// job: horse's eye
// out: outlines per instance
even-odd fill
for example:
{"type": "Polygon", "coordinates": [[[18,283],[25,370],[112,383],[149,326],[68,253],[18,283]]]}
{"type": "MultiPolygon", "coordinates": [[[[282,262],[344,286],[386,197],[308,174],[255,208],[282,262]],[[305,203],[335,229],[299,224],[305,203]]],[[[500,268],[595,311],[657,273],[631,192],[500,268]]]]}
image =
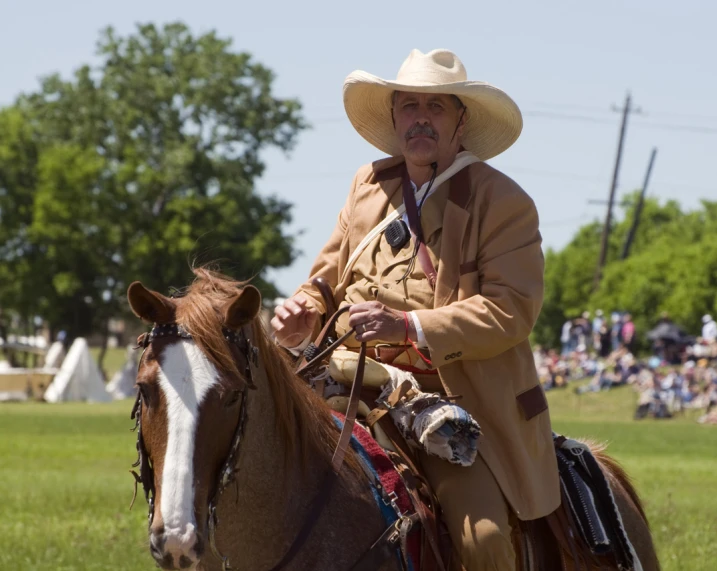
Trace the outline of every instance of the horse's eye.
{"type": "Polygon", "coordinates": [[[241,395],[241,391],[237,390],[233,390],[228,396],[225,403],[225,407],[230,407],[236,404],[239,400],[241,395]]]}
{"type": "Polygon", "coordinates": [[[141,395],[142,400],[146,405],[150,405],[150,391],[146,383],[137,383],[138,389],[141,395]]]}

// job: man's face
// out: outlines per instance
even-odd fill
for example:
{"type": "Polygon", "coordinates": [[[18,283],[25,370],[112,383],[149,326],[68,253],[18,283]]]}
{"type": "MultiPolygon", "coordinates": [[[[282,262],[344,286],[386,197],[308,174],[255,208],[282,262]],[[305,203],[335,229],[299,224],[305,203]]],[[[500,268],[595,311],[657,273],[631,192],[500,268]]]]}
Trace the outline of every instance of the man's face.
{"type": "Polygon", "coordinates": [[[450,159],[457,153],[465,119],[461,120],[462,110],[457,107],[455,99],[449,95],[402,92],[397,92],[394,101],[393,113],[396,134],[403,154],[408,162],[421,166],[450,159]],[[455,132],[460,119],[462,123],[455,132]]]}

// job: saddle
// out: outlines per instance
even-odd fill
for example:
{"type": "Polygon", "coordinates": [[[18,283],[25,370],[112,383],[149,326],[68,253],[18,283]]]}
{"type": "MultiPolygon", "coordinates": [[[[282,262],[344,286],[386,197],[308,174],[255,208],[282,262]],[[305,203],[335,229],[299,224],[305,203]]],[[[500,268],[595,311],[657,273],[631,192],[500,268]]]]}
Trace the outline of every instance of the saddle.
{"type": "MultiPolygon", "coordinates": [[[[350,396],[331,394],[326,390],[326,382],[329,375],[327,359],[331,354],[353,331],[337,338],[335,326],[338,317],[349,308],[337,311],[328,285],[318,277],[313,284],[321,291],[327,306],[327,315],[331,315],[316,340],[307,347],[297,366],[297,374],[304,378],[321,397],[328,397],[328,404],[337,411],[346,415],[344,423],[350,427],[359,412],[363,415],[366,427],[373,429],[374,437],[390,460],[411,501],[411,513],[403,514],[403,529],[390,532],[390,526],[354,568],[355,571],[371,570],[379,567],[381,559],[391,557],[390,552],[397,547],[401,552],[401,560],[407,570],[410,555],[407,551],[407,535],[419,533],[419,551],[420,569],[427,571],[447,571],[450,566],[450,539],[440,516],[440,509],[434,493],[419,469],[419,464],[414,454],[388,415],[387,411],[408,393],[408,386],[396,391],[386,398],[383,408],[373,408],[381,392],[378,383],[364,383],[365,367],[371,367],[371,360],[366,359],[366,346],[362,345],[357,368],[351,371],[355,376],[350,396]]],[[[369,378],[377,378],[376,371],[369,378]]]]}
{"type": "MultiPolygon", "coordinates": [[[[312,284],[322,293],[330,317],[314,342],[309,344],[299,362],[296,370],[335,411],[346,414],[345,422],[353,424],[358,413],[362,416],[366,425],[392,463],[411,500],[413,510],[402,517],[401,530],[395,521],[355,566],[354,571],[374,569],[396,549],[400,550],[404,569],[409,569],[408,534],[420,534],[420,569],[427,571],[445,571],[451,567],[451,547],[450,538],[441,518],[440,506],[428,482],[421,472],[416,456],[388,414],[390,409],[409,396],[411,388],[408,383],[402,384],[385,399],[379,407],[375,407],[385,371],[366,358],[367,348],[363,345],[358,359],[335,360],[331,367],[340,367],[343,378],[355,375],[350,397],[326,389],[331,372],[327,357],[354,331],[338,337],[335,331],[336,320],[348,307],[337,312],[328,283],[317,277],[312,284]],[[363,383],[367,371],[367,378],[376,381],[363,383]]],[[[527,521],[513,520],[513,540],[519,569],[533,571],[577,570],[605,567],[627,571],[635,568],[636,558],[629,542],[605,476],[587,447],[558,435],[553,435],[561,483],[562,503],[555,512],[537,520],[527,521]]]]}

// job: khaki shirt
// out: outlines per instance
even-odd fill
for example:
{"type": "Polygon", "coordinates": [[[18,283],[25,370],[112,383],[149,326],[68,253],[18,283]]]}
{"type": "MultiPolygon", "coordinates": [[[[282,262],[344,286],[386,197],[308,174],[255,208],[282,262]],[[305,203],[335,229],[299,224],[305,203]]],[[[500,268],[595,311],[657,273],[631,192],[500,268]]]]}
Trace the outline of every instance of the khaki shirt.
{"type": "MultiPolygon", "coordinates": [[[[406,279],[402,279],[408,268],[415,244],[415,240],[410,240],[400,251],[391,247],[382,232],[362,253],[357,259],[352,270],[352,278],[341,306],[369,301],[378,301],[391,309],[408,312],[423,309],[431,309],[434,305],[434,293],[418,259],[414,259],[413,266],[406,279]]],[[[441,246],[443,211],[446,205],[449,189],[448,185],[444,185],[426,198],[421,211],[421,223],[427,248],[434,268],[438,269],[439,261],[437,255],[441,246]]],[[[426,368],[425,363],[411,350],[411,357],[397,359],[397,363],[409,364],[422,369],[426,368]]],[[[348,330],[348,313],[339,318],[337,325],[337,332],[340,336],[348,330]]],[[[357,347],[361,344],[352,337],[345,342],[348,347],[357,347]]],[[[396,208],[389,204],[383,216],[390,214],[396,208]]],[[[367,344],[371,346],[383,343],[377,340],[367,344]]]]}

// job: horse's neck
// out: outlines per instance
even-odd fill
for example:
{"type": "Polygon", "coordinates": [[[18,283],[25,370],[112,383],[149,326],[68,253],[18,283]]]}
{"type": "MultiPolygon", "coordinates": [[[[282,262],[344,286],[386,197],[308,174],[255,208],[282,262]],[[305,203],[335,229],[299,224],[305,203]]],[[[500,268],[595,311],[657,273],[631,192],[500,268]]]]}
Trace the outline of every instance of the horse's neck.
{"type": "MultiPolygon", "coordinates": [[[[267,542],[280,546],[283,539],[292,540],[302,523],[307,503],[317,492],[319,474],[313,474],[309,468],[305,475],[296,462],[285,463],[287,445],[277,427],[276,411],[269,387],[264,383],[258,384],[258,389],[249,391],[246,426],[237,467],[237,484],[229,487],[225,493],[220,511],[231,516],[223,516],[226,522],[232,521],[231,526],[219,524],[220,545],[226,541],[234,544],[232,551],[241,553],[244,561],[257,561],[266,556],[267,542]],[[223,537],[230,526],[230,537],[223,537]]],[[[308,466],[322,465],[318,457],[309,457],[308,466]]],[[[220,512],[220,523],[223,518],[220,512]]]]}
{"type": "MultiPolygon", "coordinates": [[[[321,492],[320,487],[331,462],[316,451],[310,452],[305,473],[297,462],[291,461],[286,465],[284,459],[287,446],[276,426],[276,412],[270,391],[265,383],[257,383],[258,389],[250,391],[244,437],[238,463],[237,484],[230,486],[224,494],[218,510],[217,544],[220,551],[229,556],[230,563],[236,570],[272,568],[286,552],[300,531],[314,502],[321,492]]],[[[344,467],[318,520],[312,524],[311,533],[292,563],[299,568],[348,569],[382,532],[385,525],[369,488],[360,475],[344,467]]],[[[383,568],[395,569],[392,563],[383,568]]]]}

